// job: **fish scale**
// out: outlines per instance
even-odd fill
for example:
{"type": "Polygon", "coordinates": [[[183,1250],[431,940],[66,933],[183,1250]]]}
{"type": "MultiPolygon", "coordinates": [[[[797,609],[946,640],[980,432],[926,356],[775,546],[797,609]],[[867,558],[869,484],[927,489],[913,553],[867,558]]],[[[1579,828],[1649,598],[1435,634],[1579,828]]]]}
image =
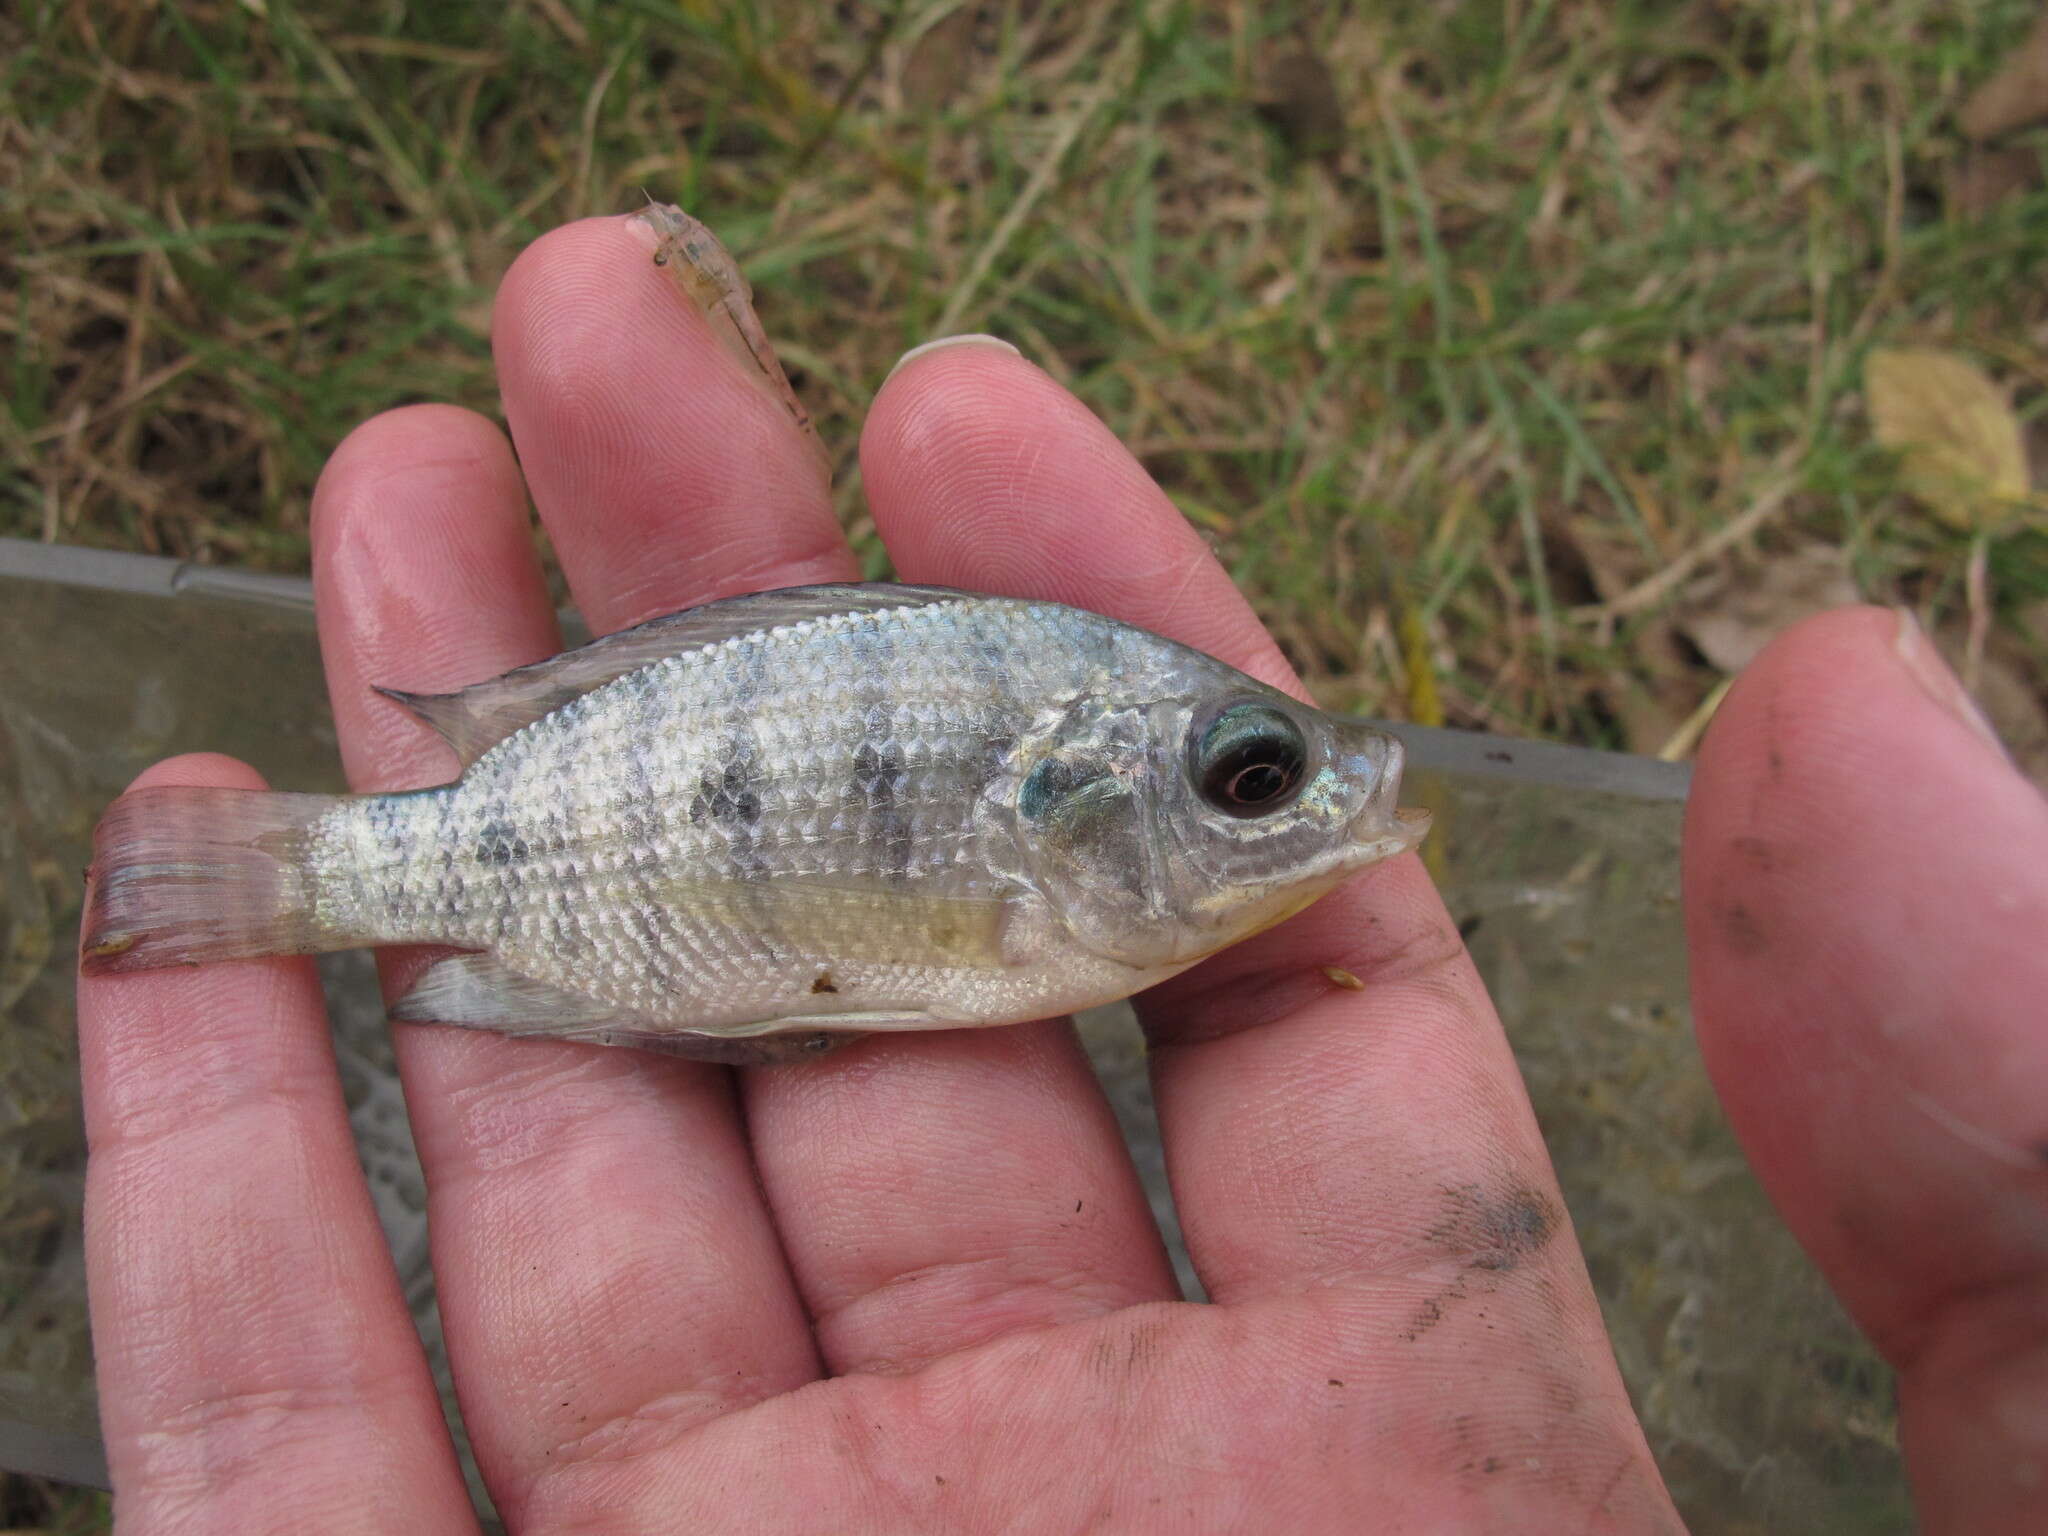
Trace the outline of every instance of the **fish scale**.
{"type": "MultiPolygon", "coordinates": [[[[849,877],[986,897],[993,885],[977,859],[969,813],[1003,745],[1030,723],[1018,692],[1053,698],[1075,686],[1090,649],[1058,635],[1065,609],[1024,606],[963,619],[943,608],[854,617],[744,638],[631,673],[518,732],[482,758],[440,804],[399,822],[380,849],[394,882],[370,895],[368,911],[336,911],[338,925],[363,925],[388,912],[410,926],[393,939],[487,945],[523,973],[641,1014],[672,1005],[677,991],[764,1003],[817,996],[808,989],[837,959],[807,946],[803,932],[746,930],[656,898],[652,871],[702,868],[746,880],[849,877]],[[1067,666],[1024,665],[1000,699],[982,698],[987,683],[956,663],[963,649],[1064,658],[1067,666]],[[439,843],[454,850],[446,873],[416,851],[439,843]],[[788,967],[781,979],[760,976],[762,959],[788,967]],[[860,682],[849,684],[845,656],[861,663],[860,682]],[[567,926],[574,912],[592,914],[587,928],[567,926]],[[463,895],[448,900],[450,875],[463,895]]],[[[358,847],[375,801],[337,806],[336,846],[358,847]]]]}
{"type": "Polygon", "coordinates": [[[1174,641],[1058,604],[878,584],[767,592],[673,615],[451,695],[392,694],[440,730],[468,764],[456,783],[404,794],[326,797],[201,790],[129,796],[102,821],[88,968],[133,969],[185,959],[402,942],[455,946],[395,1008],[395,1017],[669,1048],[727,1059],[771,1059],[781,1047],[720,1044],[759,1036],[1015,1022],[1123,996],[1296,909],[1361,864],[1413,845],[1422,821],[1394,808],[1400,749],[1383,731],[1326,716],[1174,641]]]}

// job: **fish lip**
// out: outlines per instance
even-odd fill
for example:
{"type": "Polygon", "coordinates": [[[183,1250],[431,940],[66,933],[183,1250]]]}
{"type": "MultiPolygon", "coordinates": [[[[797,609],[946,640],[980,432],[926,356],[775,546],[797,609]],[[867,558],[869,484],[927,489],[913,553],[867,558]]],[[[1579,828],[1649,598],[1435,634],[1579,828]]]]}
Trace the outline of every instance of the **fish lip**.
{"type": "Polygon", "coordinates": [[[1384,816],[1369,814],[1361,816],[1353,825],[1349,848],[1350,861],[1358,867],[1414,849],[1426,837],[1433,821],[1432,812],[1421,808],[1401,807],[1384,816]]]}
{"type": "Polygon", "coordinates": [[[1376,779],[1366,802],[1351,823],[1349,840],[1356,852],[1368,859],[1384,858],[1415,847],[1426,836],[1434,817],[1429,810],[1398,805],[1406,760],[1405,748],[1398,738],[1372,726],[1373,739],[1360,753],[1371,761],[1376,779]]]}
{"type": "Polygon", "coordinates": [[[1396,807],[1392,813],[1392,823],[1386,835],[1388,840],[1397,845],[1395,852],[1411,849],[1423,841],[1433,824],[1433,812],[1419,807],[1396,807]]]}

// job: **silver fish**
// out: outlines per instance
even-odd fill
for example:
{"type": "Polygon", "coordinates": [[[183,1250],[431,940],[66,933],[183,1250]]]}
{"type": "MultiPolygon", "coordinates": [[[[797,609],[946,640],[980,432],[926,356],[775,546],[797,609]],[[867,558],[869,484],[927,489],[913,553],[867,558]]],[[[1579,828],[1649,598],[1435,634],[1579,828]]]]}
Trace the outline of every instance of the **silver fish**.
{"type": "Polygon", "coordinates": [[[1301,909],[1359,868],[1419,842],[1428,814],[1396,809],[1403,750],[1385,731],[1318,712],[1200,652],[1105,617],[1055,604],[883,583],[795,588],[725,600],[678,613],[449,695],[388,693],[436,727],[465,764],[458,781],[423,791],[345,797],[161,786],[124,795],[98,826],[83,962],[87,974],[392,943],[452,946],[392,1008],[393,1018],[628,1045],[726,1061],[788,1060],[866,1032],[1009,1024],[1121,999],[1301,909]]]}

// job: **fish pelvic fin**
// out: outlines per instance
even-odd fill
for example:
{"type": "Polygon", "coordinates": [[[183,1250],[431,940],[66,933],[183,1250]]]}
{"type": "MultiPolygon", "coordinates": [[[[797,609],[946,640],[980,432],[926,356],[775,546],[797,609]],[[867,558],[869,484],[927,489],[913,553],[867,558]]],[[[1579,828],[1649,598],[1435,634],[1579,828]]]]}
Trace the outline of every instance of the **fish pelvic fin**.
{"type": "Polygon", "coordinates": [[[429,964],[410,989],[388,1006],[392,1021],[441,1023],[515,1034],[560,1035],[577,1029],[630,1028],[636,1022],[608,1003],[585,997],[513,971],[488,953],[463,952],[429,964]]]}
{"type": "Polygon", "coordinates": [[[113,803],[96,827],[80,960],[84,975],[123,973],[170,966],[353,947],[360,937],[324,931],[315,914],[308,860],[312,826],[339,802],[339,797],[211,787],[155,786],[129,792],[113,803]]]}
{"type": "Polygon", "coordinates": [[[734,1066],[776,1065],[816,1058],[860,1037],[863,1014],[765,1023],[739,1030],[694,1030],[616,1010],[612,1006],[520,974],[487,953],[464,952],[434,962],[421,975],[412,988],[390,1005],[389,1016],[396,1022],[445,1024],[527,1038],[545,1038],[636,1049],[675,1057],[734,1066]]]}

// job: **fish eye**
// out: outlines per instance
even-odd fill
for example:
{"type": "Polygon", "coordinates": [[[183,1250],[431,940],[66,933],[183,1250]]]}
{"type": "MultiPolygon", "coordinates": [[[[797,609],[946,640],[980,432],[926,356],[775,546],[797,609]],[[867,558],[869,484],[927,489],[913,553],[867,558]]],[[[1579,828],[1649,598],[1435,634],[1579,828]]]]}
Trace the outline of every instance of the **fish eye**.
{"type": "Polygon", "coordinates": [[[1290,804],[1304,782],[1308,751],[1301,729],[1287,713],[1269,704],[1245,703],[1223,710],[1198,734],[1192,755],[1192,780],[1204,800],[1214,808],[1233,817],[1248,818],[1267,815],[1290,804]]]}

